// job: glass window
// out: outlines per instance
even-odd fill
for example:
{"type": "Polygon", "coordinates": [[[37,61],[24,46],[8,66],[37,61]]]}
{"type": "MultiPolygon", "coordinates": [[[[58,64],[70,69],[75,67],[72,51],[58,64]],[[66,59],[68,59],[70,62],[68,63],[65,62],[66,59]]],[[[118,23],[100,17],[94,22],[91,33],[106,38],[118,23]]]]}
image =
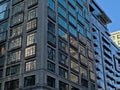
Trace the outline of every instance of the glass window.
{"type": "Polygon", "coordinates": [[[23,28],[22,25],[17,25],[19,26],[13,27],[10,31],[10,37],[13,37],[21,35],[22,33],[23,28]]]}
{"type": "Polygon", "coordinates": [[[49,44],[53,45],[51,46],[56,46],[56,36],[52,33],[48,32],[47,35],[48,33],[47,38],[47,40],[49,44]]]}
{"type": "Polygon", "coordinates": [[[91,59],[93,59],[94,55],[92,51],[88,50],[88,57],[91,59]]]}
{"type": "Polygon", "coordinates": [[[91,72],[90,73],[90,79],[94,81],[95,81],[95,73],[91,72]]]}
{"type": "Polygon", "coordinates": [[[58,21],[59,25],[60,25],[65,29],[67,29],[67,24],[65,20],[64,20],[60,17],[58,17],[58,21]]]}
{"type": "Polygon", "coordinates": [[[3,57],[0,57],[0,67],[3,67],[4,65],[5,60],[5,56],[1,56],[3,57]]]}
{"type": "Polygon", "coordinates": [[[72,90],[80,90],[77,88],[72,86],[71,89],[72,90]]]}
{"type": "Polygon", "coordinates": [[[65,83],[61,81],[59,81],[59,90],[69,90],[68,84],[65,83]]]}
{"type": "Polygon", "coordinates": [[[19,38],[11,39],[13,40],[9,41],[8,47],[10,51],[11,49],[21,47],[21,41],[22,43],[21,37],[17,37],[19,38]]]}
{"type": "Polygon", "coordinates": [[[67,40],[68,37],[66,32],[59,28],[58,31],[58,35],[62,38],[66,40],[67,40]]]}
{"type": "Polygon", "coordinates": [[[74,7],[75,7],[75,0],[68,0],[70,4],[74,7]]]}
{"type": "Polygon", "coordinates": [[[94,66],[92,62],[89,61],[89,69],[92,71],[94,71],[94,67],[92,66],[94,66]]]}
{"type": "Polygon", "coordinates": [[[12,0],[12,4],[15,4],[23,0],[12,0]]]}
{"type": "Polygon", "coordinates": [[[20,65],[13,65],[15,66],[7,67],[6,70],[6,76],[17,74],[20,72],[20,65]]]}
{"type": "Polygon", "coordinates": [[[23,16],[24,18],[23,13],[19,13],[21,14],[14,15],[11,20],[12,20],[11,23],[13,25],[23,22],[23,16]]]}
{"type": "MultiPolygon", "coordinates": [[[[0,69],[0,78],[4,77],[3,76],[3,69],[0,69]]],[[[0,90],[1,90],[1,89],[0,88],[0,90]]]]}
{"type": "Polygon", "coordinates": [[[27,36],[27,46],[33,44],[35,44],[36,40],[36,39],[35,35],[36,37],[36,33],[32,33],[28,35],[27,36]]]}
{"type": "Polygon", "coordinates": [[[56,57],[56,53],[54,49],[48,46],[47,49],[47,54],[48,52],[47,56],[48,54],[48,59],[55,61],[56,57]]]}
{"type": "Polygon", "coordinates": [[[27,28],[26,26],[27,31],[32,30],[37,28],[37,19],[34,19],[27,22],[27,28]]]}
{"type": "Polygon", "coordinates": [[[61,67],[59,67],[59,74],[62,78],[63,77],[67,79],[68,77],[68,70],[65,69],[61,67]]]}
{"type": "Polygon", "coordinates": [[[28,0],[28,7],[33,6],[33,5],[37,4],[38,0],[28,0]]]}
{"type": "Polygon", "coordinates": [[[86,57],[82,55],[80,55],[80,60],[82,64],[87,65],[88,65],[88,61],[86,57]]]}
{"type": "Polygon", "coordinates": [[[69,26],[69,31],[73,36],[77,37],[77,30],[76,32],[75,28],[70,25],[69,26]]]}
{"type": "Polygon", "coordinates": [[[7,31],[8,27],[8,22],[3,22],[5,23],[1,23],[0,26],[0,33],[7,31]]]}
{"type": "Polygon", "coordinates": [[[25,57],[27,57],[34,56],[36,51],[36,47],[37,46],[33,45],[28,47],[25,49],[25,57]]]}
{"type": "Polygon", "coordinates": [[[24,78],[24,86],[26,87],[27,86],[31,86],[35,85],[35,75],[31,75],[33,76],[28,76],[24,78]]]}
{"type": "Polygon", "coordinates": [[[29,71],[37,69],[36,68],[36,60],[31,61],[27,62],[25,64],[25,71],[29,71]]]}
{"type": "Polygon", "coordinates": [[[68,5],[68,11],[74,16],[76,16],[76,14],[75,10],[72,6],[68,5]]]}
{"type": "Polygon", "coordinates": [[[76,61],[71,60],[70,67],[74,70],[78,72],[79,72],[79,67],[78,63],[74,62],[76,61]]]}
{"type": "Polygon", "coordinates": [[[66,0],[58,0],[59,3],[65,8],[66,8],[66,0]]]}
{"type": "Polygon", "coordinates": [[[1,44],[3,45],[0,45],[0,57],[4,55],[5,55],[6,51],[6,49],[5,44],[1,44]]]}
{"type": "Polygon", "coordinates": [[[59,6],[58,7],[58,13],[64,17],[65,18],[67,18],[66,10],[59,6]]]}
{"type": "Polygon", "coordinates": [[[88,81],[82,78],[81,81],[81,85],[87,88],[88,88],[88,81]]]}
{"type": "Polygon", "coordinates": [[[85,26],[83,26],[79,24],[77,24],[77,27],[80,34],[85,35],[85,32],[83,28],[85,26]]]}
{"type": "Polygon", "coordinates": [[[76,59],[78,60],[78,54],[77,50],[75,50],[72,48],[70,48],[70,55],[76,59]]]}
{"type": "Polygon", "coordinates": [[[28,11],[28,20],[30,20],[37,17],[38,15],[38,9],[36,8],[33,9],[28,11]]]}
{"type": "Polygon", "coordinates": [[[9,6],[9,2],[7,2],[1,5],[0,6],[0,21],[7,18],[9,15],[9,10],[8,12],[9,6]]]}
{"type": "Polygon", "coordinates": [[[2,41],[6,40],[7,34],[7,32],[3,32],[1,33],[0,34],[0,41],[2,41]]]}
{"type": "Polygon", "coordinates": [[[48,6],[53,10],[55,10],[55,1],[53,0],[48,0],[48,6]]]}
{"type": "Polygon", "coordinates": [[[72,73],[71,72],[70,77],[71,81],[75,83],[78,83],[79,81],[79,80],[78,76],[72,73]]]}
{"type": "Polygon", "coordinates": [[[120,39],[120,35],[117,35],[117,39],[120,39]]]}
{"type": "Polygon", "coordinates": [[[87,69],[86,69],[82,67],[80,67],[81,76],[85,78],[87,78],[88,74],[87,73],[87,69]]]}
{"type": "Polygon", "coordinates": [[[95,84],[91,83],[90,84],[90,90],[97,90],[95,88],[95,84]]]}
{"type": "Polygon", "coordinates": [[[71,36],[70,37],[70,44],[76,47],[77,49],[78,47],[78,41],[74,38],[71,36]]]}
{"type": "Polygon", "coordinates": [[[82,55],[86,56],[86,49],[83,45],[79,45],[79,51],[82,55]]]}
{"type": "Polygon", "coordinates": [[[64,65],[68,66],[68,57],[65,55],[61,53],[59,53],[58,56],[59,63],[62,65],[64,65]]]}
{"type": "Polygon", "coordinates": [[[76,6],[77,15],[78,14],[80,15],[83,16],[83,8],[79,6],[76,6]]]}
{"type": "Polygon", "coordinates": [[[20,2],[22,3],[18,3],[17,5],[13,6],[12,11],[12,13],[13,15],[19,12],[23,11],[24,7],[24,2],[20,2]]]}
{"type": "Polygon", "coordinates": [[[55,88],[55,79],[53,77],[47,76],[47,85],[51,87],[55,88]]]}
{"type": "Polygon", "coordinates": [[[55,72],[55,64],[49,61],[47,61],[47,69],[50,71],[55,72]]]}
{"type": "Polygon", "coordinates": [[[67,54],[68,50],[68,47],[67,43],[63,42],[65,41],[59,40],[58,43],[58,48],[61,50],[66,52],[67,54]]]}
{"type": "Polygon", "coordinates": [[[88,31],[87,30],[87,35],[88,39],[90,39],[91,41],[92,37],[92,36],[90,32],[88,31]]]}
{"type": "Polygon", "coordinates": [[[55,24],[54,24],[50,21],[48,21],[48,31],[55,34],[55,24]]]}
{"type": "Polygon", "coordinates": [[[18,51],[13,52],[9,54],[8,55],[7,64],[9,64],[17,62],[21,60],[21,51],[20,50],[18,51]]]}
{"type": "Polygon", "coordinates": [[[4,90],[14,90],[19,89],[19,79],[15,79],[17,80],[13,80],[5,82],[5,86],[4,90]]]}
{"type": "Polygon", "coordinates": [[[74,17],[69,14],[69,21],[72,25],[76,27],[77,23],[74,17]]]}

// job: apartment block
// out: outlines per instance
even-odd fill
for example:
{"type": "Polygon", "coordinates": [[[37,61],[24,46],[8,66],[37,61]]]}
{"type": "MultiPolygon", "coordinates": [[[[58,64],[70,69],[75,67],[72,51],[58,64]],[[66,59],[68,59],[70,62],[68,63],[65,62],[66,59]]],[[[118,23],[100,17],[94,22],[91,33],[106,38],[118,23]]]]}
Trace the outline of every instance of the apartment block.
{"type": "Polygon", "coordinates": [[[90,15],[89,9],[89,5],[90,1],[86,0],[0,0],[0,90],[97,90],[95,63],[92,37],[90,15]]]}

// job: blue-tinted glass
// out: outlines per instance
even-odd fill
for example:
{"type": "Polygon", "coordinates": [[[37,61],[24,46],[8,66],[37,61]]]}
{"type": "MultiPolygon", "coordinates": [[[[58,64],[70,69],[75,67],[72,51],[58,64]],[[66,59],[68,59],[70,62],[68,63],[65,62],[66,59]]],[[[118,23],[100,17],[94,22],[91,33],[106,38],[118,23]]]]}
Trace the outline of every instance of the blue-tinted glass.
{"type": "Polygon", "coordinates": [[[8,18],[8,11],[8,10],[1,13],[0,14],[0,20],[2,20],[8,18]]]}
{"type": "Polygon", "coordinates": [[[81,15],[82,17],[83,13],[82,8],[78,6],[76,6],[77,14],[81,15]]]}
{"type": "Polygon", "coordinates": [[[81,0],[77,0],[77,4],[78,2],[82,7],[83,5],[83,1],[81,0]]]}
{"type": "Polygon", "coordinates": [[[72,35],[77,36],[77,32],[74,27],[70,26],[69,25],[69,30],[72,35]]]}
{"type": "Polygon", "coordinates": [[[75,1],[73,0],[68,0],[70,4],[74,7],[75,7],[75,1]]]}
{"type": "Polygon", "coordinates": [[[59,3],[65,8],[66,8],[66,1],[64,0],[58,0],[59,3]]]}
{"type": "Polygon", "coordinates": [[[84,34],[84,30],[82,26],[78,24],[78,30],[83,36],[84,34]]]}
{"type": "Polygon", "coordinates": [[[78,21],[84,25],[84,18],[80,15],[78,13],[78,18],[77,16],[78,21]]]}
{"type": "Polygon", "coordinates": [[[0,6],[0,13],[8,9],[9,7],[9,3],[8,2],[0,6]]]}
{"type": "Polygon", "coordinates": [[[74,16],[76,16],[75,9],[73,8],[69,5],[68,7],[68,11],[74,16]]]}
{"type": "Polygon", "coordinates": [[[58,35],[62,38],[67,40],[67,34],[63,31],[64,30],[58,29],[58,35]]]}
{"type": "Polygon", "coordinates": [[[85,26],[86,30],[90,31],[90,25],[87,23],[85,23],[85,26]]]}
{"type": "Polygon", "coordinates": [[[48,5],[53,11],[55,8],[55,4],[54,0],[48,0],[48,5]]]}
{"type": "Polygon", "coordinates": [[[69,14],[69,19],[70,23],[74,25],[76,28],[76,22],[75,18],[74,18],[70,15],[69,14]]]}
{"type": "Polygon", "coordinates": [[[66,11],[64,10],[60,7],[58,7],[58,11],[62,16],[66,18],[66,11]]]}
{"type": "Polygon", "coordinates": [[[58,17],[58,22],[63,28],[67,29],[67,24],[62,18],[58,17]]]}
{"type": "Polygon", "coordinates": [[[92,38],[91,33],[87,31],[87,36],[91,41],[92,38]]]}

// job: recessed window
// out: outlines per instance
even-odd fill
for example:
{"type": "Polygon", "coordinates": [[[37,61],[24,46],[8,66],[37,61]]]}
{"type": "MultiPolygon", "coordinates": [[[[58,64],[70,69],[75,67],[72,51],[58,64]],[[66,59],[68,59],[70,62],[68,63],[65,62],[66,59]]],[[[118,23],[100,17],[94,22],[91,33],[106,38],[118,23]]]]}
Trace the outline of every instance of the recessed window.
{"type": "Polygon", "coordinates": [[[50,45],[55,46],[56,46],[56,36],[52,33],[48,32],[47,35],[48,33],[47,38],[47,40],[50,45]]]}
{"type": "Polygon", "coordinates": [[[3,57],[0,57],[0,67],[3,67],[5,62],[5,56],[1,56],[3,57]]]}
{"type": "Polygon", "coordinates": [[[55,34],[55,24],[54,24],[50,21],[48,21],[48,31],[55,34]]]}
{"type": "Polygon", "coordinates": [[[61,81],[59,81],[59,90],[69,90],[68,84],[65,83],[61,81]]]}
{"type": "Polygon", "coordinates": [[[95,73],[91,72],[90,73],[90,79],[94,81],[95,81],[95,73]]]}
{"type": "Polygon", "coordinates": [[[13,52],[9,54],[8,55],[7,64],[9,64],[17,62],[21,60],[21,51],[20,50],[18,51],[13,52]]]}
{"type": "Polygon", "coordinates": [[[36,60],[31,61],[27,62],[25,64],[26,69],[25,67],[25,71],[29,71],[37,69],[36,68],[36,60]]]}
{"type": "Polygon", "coordinates": [[[55,1],[53,0],[48,0],[48,6],[53,10],[55,10],[55,1]]]}
{"type": "Polygon", "coordinates": [[[88,57],[91,59],[93,59],[94,56],[92,51],[88,50],[88,57]]]}
{"type": "Polygon", "coordinates": [[[88,88],[88,81],[82,78],[81,81],[81,85],[87,88],[88,88]]]}
{"type": "Polygon", "coordinates": [[[58,0],[58,1],[65,9],[67,7],[66,2],[66,0],[58,0]]]}
{"type": "Polygon", "coordinates": [[[62,78],[63,77],[67,79],[68,77],[68,70],[65,69],[61,67],[59,67],[59,74],[62,78]]]}
{"type": "Polygon", "coordinates": [[[33,76],[28,76],[24,78],[24,85],[25,87],[30,86],[36,85],[35,84],[35,75],[31,75],[33,76]]]}
{"type": "Polygon", "coordinates": [[[62,53],[59,53],[58,56],[59,64],[63,65],[68,66],[68,57],[62,53]]]}
{"type": "Polygon", "coordinates": [[[17,80],[13,80],[5,82],[5,86],[4,90],[15,90],[19,89],[19,79],[15,79],[17,80]]]}
{"type": "Polygon", "coordinates": [[[6,76],[17,74],[19,74],[20,70],[20,65],[13,65],[15,66],[7,67],[6,72],[6,76]]]}
{"type": "Polygon", "coordinates": [[[33,9],[28,11],[28,20],[30,20],[37,17],[38,15],[38,9],[36,8],[33,9]]]}
{"type": "Polygon", "coordinates": [[[72,73],[70,75],[70,80],[75,83],[78,83],[79,79],[77,75],[72,73]]]}
{"type": "Polygon", "coordinates": [[[76,13],[74,8],[70,5],[68,5],[68,9],[69,13],[70,13],[74,16],[76,16],[76,13]]]}
{"type": "Polygon", "coordinates": [[[32,30],[37,28],[37,19],[33,19],[27,22],[27,28],[26,26],[27,31],[32,30]]]}
{"type": "MultiPolygon", "coordinates": [[[[75,28],[77,24],[77,23],[75,18],[71,15],[69,15],[69,21],[75,28]]],[[[74,32],[75,34],[75,31],[74,32]]]]}
{"type": "Polygon", "coordinates": [[[61,50],[66,52],[67,54],[68,50],[68,46],[67,43],[66,43],[63,41],[59,39],[58,42],[58,48],[61,50]]]}
{"type": "Polygon", "coordinates": [[[33,55],[35,55],[36,47],[37,46],[33,45],[28,47],[25,49],[25,57],[35,56],[33,55]]]}
{"type": "Polygon", "coordinates": [[[80,55],[80,60],[82,64],[87,65],[88,65],[88,61],[86,57],[82,55],[80,55]]]}
{"type": "Polygon", "coordinates": [[[70,55],[76,59],[78,60],[78,54],[77,50],[76,50],[72,48],[70,48],[70,55]]]}
{"type": "Polygon", "coordinates": [[[74,62],[76,61],[71,60],[70,67],[74,70],[78,72],[79,72],[79,67],[78,63],[74,62]]]}
{"type": "Polygon", "coordinates": [[[8,48],[9,46],[9,50],[16,48],[21,47],[21,41],[22,43],[21,37],[17,37],[19,38],[12,39],[11,42],[10,40],[8,46],[9,44],[8,48]]]}
{"type": "Polygon", "coordinates": [[[74,37],[70,36],[70,44],[77,48],[78,48],[78,42],[74,37]]]}
{"type": "Polygon", "coordinates": [[[94,67],[93,63],[89,61],[89,69],[92,71],[94,71],[94,67]]]}
{"type": "Polygon", "coordinates": [[[47,48],[47,52],[48,58],[49,59],[53,61],[55,61],[56,57],[56,53],[54,49],[48,46],[47,48]]]}
{"type": "MultiPolygon", "coordinates": [[[[58,13],[64,17],[64,18],[68,18],[67,17],[66,9],[64,9],[60,6],[58,6],[58,13]]],[[[63,1],[65,0],[61,0],[63,1]]]]}
{"type": "Polygon", "coordinates": [[[86,56],[86,49],[83,45],[79,45],[79,51],[82,55],[86,56]]]}
{"type": "Polygon", "coordinates": [[[47,77],[47,85],[51,87],[55,88],[55,78],[48,76],[47,77]]]}
{"type": "Polygon", "coordinates": [[[6,51],[5,44],[1,45],[0,46],[0,57],[4,55],[5,55],[6,51]]]}
{"type": "MultiPolygon", "coordinates": [[[[3,69],[0,69],[0,78],[4,77],[3,76],[3,69]]],[[[1,90],[1,89],[0,88],[0,90],[1,90]]]]}
{"type": "Polygon", "coordinates": [[[63,30],[59,28],[58,31],[59,38],[60,36],[61,38],[66,40],[67,41],[68,36],[66,32],[63,30]]]}
{"type": "Polygon", "coordinates": [[[32,6],[36,4],[37,4],[38,0],[29,0],[28,3],[28,7],[32,6]]]}
{"type": "Polygon", "coordinates": [[[50,71],[55,72],[55,64],[49,61],[47,61],[47,69],[50,71]]]}
{"type": "Polygon", "coordinates": [[[77,37],[77,32],[75,28],[73,26],[69,25],[69,30],[70,34],[71,34],[76,37],[77,37]]]}
{"type": "Polygon", "coordinates": [[[32,33],[28,35],[27,36],[27,46],[32,45],[30,44],[35,44],[36,40],[36,33],[32,33]]]}
{"type": "Polygon", "coordinates": [[[23,0],[12,0],[12,4],[15,4],[23,0]]]}
{"type": "Polygon", "coordinates": [[[23,28],[22,25],[17,25],[19,26],[13,27],[10,31],[10,37],[13,37],[21,35],[22,33],[23,28]]]}
{"type": "Polygon", "coordinates": [[[67,29],[67,22],[60,17],[58,17],[58,24],[65,29],[67,29]]]}
{"type": "Polygon", "coordinates": [[[17,5],[13,6],[12,11],[12,13],[13,15],[17,13],[22,11],[24,8],[24,2],[20,2],[22,3],[18,3],[17,5]]]}
{"type": "Polygon", "coordinates": [[[82,77],[87,78],[88,76],[87,69],[86,69],[82,67],[80,67],[80,72],[82,77]]]}
{"type": "Polygon", "coordinates": [[[77,88],[72,86],[71,89],[72,90],[80,90],[77,88]]]}
{"type": "Polygon", "coordinates": [[[14,15],[11,20],[11,24],[13,25],[18,24],[22,22],[23,22],[23,16],[24,18],[23,13],[19,13],[21,14],[14,15]]]}

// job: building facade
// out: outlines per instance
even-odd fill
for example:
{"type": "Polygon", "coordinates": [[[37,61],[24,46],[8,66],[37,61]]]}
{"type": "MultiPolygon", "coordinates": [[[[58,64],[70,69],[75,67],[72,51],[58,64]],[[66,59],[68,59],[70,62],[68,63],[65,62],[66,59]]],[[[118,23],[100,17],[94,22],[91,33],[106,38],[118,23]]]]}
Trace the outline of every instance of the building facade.
{"type": "Polygon", "coordinates": [[[120,60],[119,62],[120,58],[120,53],[119,55],[120,50],[117,45],[115,45],[113,41],[110,39],[110,35],[108,30],[107,28],[107,24],[111,23],[111,21],[107,15],[105,13],[97,4],[94,0],[92,0],[90,6],[91,15],[92,29],[92,33],[94,48],[95,57],[96,67],[97,83],[98,90],[120,90],[119,84],[120,84],[119,76],[120,72],[119,73],[120,67],[119,69],[120,65],[120,60]]]}
{"type": "Polygon", "coordinates": [[[111,36],[111,38],[113,41],[114,42],[118,45],[119,48],[120,46],[120,31],[115,31],[117,32],[112,32],[110,38],[111,36]]]}
{"type": "Polygon", "coordinates": [[[0,90],[97,90],[95,70],[94,52],[92,40],[91,29],[90,17],[89,6],[89,0],[0,0],[0,90]]]}

